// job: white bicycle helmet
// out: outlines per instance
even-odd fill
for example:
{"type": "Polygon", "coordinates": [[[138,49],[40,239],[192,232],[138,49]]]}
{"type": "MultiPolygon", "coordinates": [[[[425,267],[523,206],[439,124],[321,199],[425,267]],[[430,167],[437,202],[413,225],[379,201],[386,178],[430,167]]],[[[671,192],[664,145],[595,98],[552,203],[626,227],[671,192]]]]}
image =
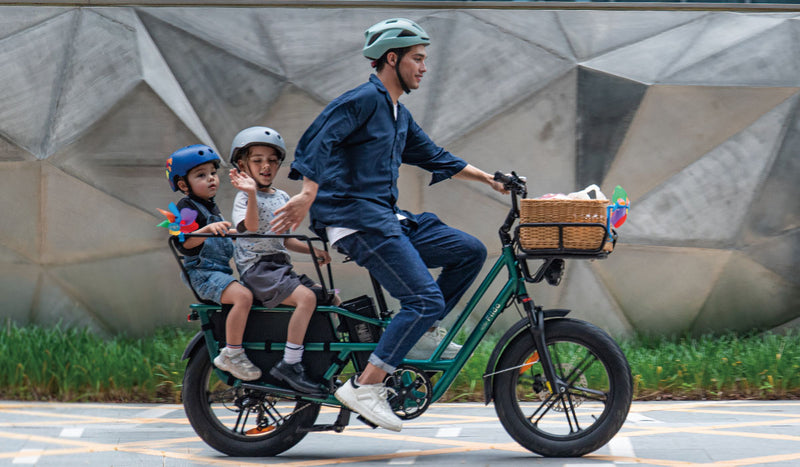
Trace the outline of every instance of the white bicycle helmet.
{"type": "Polygon", "coordinates": [[[266,145],[275,148],[281,161],[285,160],[286,150],[285,143],[281,135],[275,130],[271,128],[262,126],[255,126],[240,131],[234,138],[231,146],[230,159],[231,164],[235,167],[245,151],[241,151],[253,145],[266,145]]]}

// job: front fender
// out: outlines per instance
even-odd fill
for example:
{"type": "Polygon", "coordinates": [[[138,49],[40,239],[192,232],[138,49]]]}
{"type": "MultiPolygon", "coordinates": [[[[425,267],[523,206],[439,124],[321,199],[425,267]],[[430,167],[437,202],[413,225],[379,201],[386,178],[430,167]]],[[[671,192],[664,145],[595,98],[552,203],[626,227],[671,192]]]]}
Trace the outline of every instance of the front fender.
{"type": "Polygon", "coordinates": [[[204,344],[204,331],[198,331],[189,343],[185,349],[181,358],[181,360],[185,360],[193,356],[204,344]]]}
{"type": "MultiPolygon", "coordinates": [[[[493,399],[493,381],[497,363],[503,352],[511,341],[523,332],[527,332],[530,328],[530,323],[528,319],[524,318],[510,327],[499,340],[488,360],[486,369],[483,376],[485,403],[488,405],[493,399]]],[[[566,316],[571,311],[564,309],[552,309],[543,311],[545,319],[558,318],[566,316]]]]}

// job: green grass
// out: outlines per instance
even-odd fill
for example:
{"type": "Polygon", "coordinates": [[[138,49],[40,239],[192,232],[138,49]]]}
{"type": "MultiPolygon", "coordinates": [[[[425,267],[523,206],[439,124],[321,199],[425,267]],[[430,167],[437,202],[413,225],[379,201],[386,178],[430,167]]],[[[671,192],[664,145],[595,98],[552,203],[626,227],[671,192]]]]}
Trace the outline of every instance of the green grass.
{"type": "MultiPolygon", "coordinates": [[[[0,330],[0,398],[22,400],[174,402],[178,402],[185,363],[180,360],[184,348],[196,331],[194,328],[162,329],[149,338],[135,339],[120,337],[105,340],[85,330],[46,328],[8,324],[0,330]]],[[[630,363],[634,380],[635,398],[642,400],[665,399],[768,399],[800,397],[800,332],[786,335],[736,335],[666,338],[642,337],[622,341],[621,345],[630,363]]],[[[483,373],[497,338],[488,338],[482,343],[445,395],[443,401],[483,401],[483,373]]]]}
{"type": "Polygon", "coordinates": [[[121,336],[106,341],[86,330],[46,328],[33,326],[19,327],[9,324],[0,331],[0,398],[27,400],[90,401],[162,401],[177,402],[185,364],[180,359],[183,349],[196,330],[163,329],[146,339],[129,339],[121,336]]]}

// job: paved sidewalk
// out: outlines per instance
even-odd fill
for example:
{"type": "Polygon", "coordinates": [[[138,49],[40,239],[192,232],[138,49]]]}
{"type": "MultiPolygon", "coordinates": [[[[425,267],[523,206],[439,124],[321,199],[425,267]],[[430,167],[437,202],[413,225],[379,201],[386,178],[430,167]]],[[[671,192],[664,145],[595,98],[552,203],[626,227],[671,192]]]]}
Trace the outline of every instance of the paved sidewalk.
{"type": "MultiPolygon", "coordinates": [[[[532,454],[515,443],[502,428],[491,405],[475,404],[435,404],[420,418],[407,421],[401,433],[370,429],[356,421],[342,433],[313,433],[281,456],[272,458],[235,458],[224,456],[205,445],[193,432],[180,405],[106,404],[77,404],[0,401],[0,465],[77,466],[233,466],[278,465],[284,467],[306,466],[467,465],[495,466],[530,465],[537,466],[610,466],[636,463],[643,465],[800,466],[800,401],[642,402],[634,403],[627,421],[620,432],[610,443],[591,455],[573,459],[548,459],[532,454]]],[[[323,409],[320,421],[336,417],[333,409],[323,409]]]]}

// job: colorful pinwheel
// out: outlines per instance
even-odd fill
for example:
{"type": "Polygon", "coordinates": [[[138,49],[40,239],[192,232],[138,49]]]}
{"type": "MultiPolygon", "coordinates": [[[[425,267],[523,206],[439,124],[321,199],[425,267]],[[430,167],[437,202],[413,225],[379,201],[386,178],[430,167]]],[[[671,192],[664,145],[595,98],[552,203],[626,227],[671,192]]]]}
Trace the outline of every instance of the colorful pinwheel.
{"type": "Polygon", "coordinates": [[[628,212],[630,205],[626,191],[621,186],[617,185],[614,191],[611,199],[613,204],[609,207],[611,210],[610,219],[610,223],[614,228],[618,228],[626,221],[628,212]]]}
{"type": "Polygon", "coordinates": [[[158,209],[160,213],[167,217],[167,220],[161,222],[157,227],[164,227],[168,229],[170,234],[178,236],[181,242],[185,241],[184,233],[190,233],[200,228],[196,221],[197,211],[189,208],[184,208],[179,211],[174,203],[169,203],[169,211],[158,209]]]}

